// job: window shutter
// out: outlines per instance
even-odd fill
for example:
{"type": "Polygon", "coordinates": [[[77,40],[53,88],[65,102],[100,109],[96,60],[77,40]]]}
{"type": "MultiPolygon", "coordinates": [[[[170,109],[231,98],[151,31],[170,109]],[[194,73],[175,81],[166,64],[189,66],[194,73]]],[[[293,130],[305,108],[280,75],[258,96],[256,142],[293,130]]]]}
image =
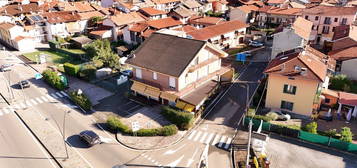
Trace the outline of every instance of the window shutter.
{"type": "Polygon", "coordinates": [[[296,94],[296,86],[293,86],[293,94],[296,94]]]}

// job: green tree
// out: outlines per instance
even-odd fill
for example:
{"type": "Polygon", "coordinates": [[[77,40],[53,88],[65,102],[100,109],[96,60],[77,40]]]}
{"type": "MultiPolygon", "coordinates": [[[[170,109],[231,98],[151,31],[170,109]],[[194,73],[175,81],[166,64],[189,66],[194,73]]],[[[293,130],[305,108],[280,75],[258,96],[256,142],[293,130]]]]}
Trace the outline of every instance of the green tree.
{"type": "Polygon", "coordinates": [[[102,22],[104,19],[104,17],[100,16],[94,16],[90,18],[89,21],[89,26],[93,26],[97,27],[99,22],[102,22]]]}
{"type": "Polygon", "coordinates": [[[350,85],[352,84],[351,80],[348,79],[346,75],[340,74],[338,75],[336,75],[330,78],[330,81],[329,88],[334,90],[349,91],[350,89],[350,85]]]}
{"type": "Polygon", "coordinates": [[[349,127],[342,127],[341,130],[340,135],[341,133],[341,137],[340,140],[347,142],[352,142],[353,136],[353,135],[349,127]]]}
{"type": "Polygon", "coordinates": [[[98,62],[99,59],[103,64],[104,67],[108,67],[118,69],[120,68],[120,64],[119,61],[120,57],[112,51],[110,43],[108,40],[95,40],[94,42],[85,46],[86,54],[92,61],[94,61],[98,62]]]}
{"type": "Polygon", "coordinates": [[[318,126],[316,122],[312,122],[307,124],[306,124],[304,128],[305,131],[315,134],[317,134],[317,128],[318,126]]]}

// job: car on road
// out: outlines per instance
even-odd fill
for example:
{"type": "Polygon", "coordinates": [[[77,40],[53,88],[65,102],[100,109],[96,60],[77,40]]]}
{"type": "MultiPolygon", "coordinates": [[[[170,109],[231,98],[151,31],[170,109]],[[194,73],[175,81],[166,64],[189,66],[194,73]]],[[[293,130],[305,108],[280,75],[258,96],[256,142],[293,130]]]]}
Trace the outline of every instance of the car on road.
{"type": "Polygon", "coordinates": [[[253,56],[251,55],[253,54],[249,51],[245,51],[238,54],[243,54],[247,57],[253,56]]]}
{"type": "Polygon", "coordinates": [[[97,144],[100,144],[101,142],[100,137],[93,131],[89,130],[85,130],[85,131],[80,132],[79,136],[81,139],[82,140],[86,142],[89,146],[93,146],[97,144]]]}
{"type": "Polygon", "coordinates": [[[0,66],[0,71],[2,72],[11,71],[11,66],[14,66],[11,64],[4,64],[0,66]]]}
{"type": "Polygon", "coordinates": [[[18,83],[18,84],[21,89],[28,88],[30,87],[30,82],[27,80],[23,80],[19,82],[18,83]]]}
{"type": "Polygon", "coordinates": [[[133,76],[133,72],[130,70],[125,70],[120,72],[121,74],[126,76],[131,77],[133,76]]]}
{"type": "Polygon", "coordinates": [[[264,44],[260,42],[251,40],[249,43],[249,46],[255,47],[259,47],[264,46],[264,44]]]}
{"type": "Polygon", "coordinates": [[[286,121],[291,119],[291,116],[288,114],[284,112],[278,111],[274,112],[278,114],[278,120],[281,120],[286,121]]]}

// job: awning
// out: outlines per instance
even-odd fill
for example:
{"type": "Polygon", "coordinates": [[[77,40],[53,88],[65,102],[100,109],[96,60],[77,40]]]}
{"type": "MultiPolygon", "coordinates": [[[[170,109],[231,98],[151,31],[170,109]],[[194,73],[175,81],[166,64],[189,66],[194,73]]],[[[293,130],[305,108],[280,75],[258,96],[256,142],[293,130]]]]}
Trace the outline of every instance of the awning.
{"type": "Polygon", "coordinates": [[[184,109],[184,108],[186,105],[186,103],[182,101],[178,101],[176,104],[176,107],[180,109],[184,109]]]}
{"type": "Polygon", "coordinates": [[[172,102],[176,102],[177,96],[176,95],[165,92],[161,92],[160,98],[161,97],[163,99],[164,99],[168,100],[172,102]]]}
{"type": "Polygon", "coordinates": [[[186,106],[184,108],[185,111],[192,112],[195,108],[196,107],[190,104],[186,104],[186,106]]]}
{"type": "Polygon", "coordinates": [[[145,93],[144,92],[146,88],[146,86],[145,85],[138,82],[135,82],[135,80],[132,86],[131,85],[131,90],[141,93],[145,93]]]}
{"type": "Polygon", "coordinates": [[[147,85],[145,92],[144,90],[144,94],[145,94],[151,97],[156,98],[158,99],[161,91],[160,90],[160,89],[154,87],[148,86],[147,85]]]}

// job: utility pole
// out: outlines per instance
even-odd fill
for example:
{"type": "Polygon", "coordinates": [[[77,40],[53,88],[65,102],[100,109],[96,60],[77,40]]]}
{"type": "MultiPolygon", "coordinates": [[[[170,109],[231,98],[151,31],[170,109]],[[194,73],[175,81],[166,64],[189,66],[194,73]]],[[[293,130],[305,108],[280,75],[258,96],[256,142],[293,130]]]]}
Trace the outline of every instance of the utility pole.
{"type": "Polygon", "coordinates": [[[63,141],[65,148],[66,155],[66,159],[69,159],[68,151],[66,142],[65,137],[65,122],[67,113],[68,113],[72,112],[69,110],[66,112],[64,112],[63,120],[62,129],[62,133],[63,141]]]}
{"type": "Polygon", "coordinates": [[[250,151],[251,139],[252,125],[253,125],[252,120],[250,120],[249,125],[249,131],[248,142],[247,151],[246,166],[248,168],[250,168],[249,162],[250,158],[250,151]]]}

